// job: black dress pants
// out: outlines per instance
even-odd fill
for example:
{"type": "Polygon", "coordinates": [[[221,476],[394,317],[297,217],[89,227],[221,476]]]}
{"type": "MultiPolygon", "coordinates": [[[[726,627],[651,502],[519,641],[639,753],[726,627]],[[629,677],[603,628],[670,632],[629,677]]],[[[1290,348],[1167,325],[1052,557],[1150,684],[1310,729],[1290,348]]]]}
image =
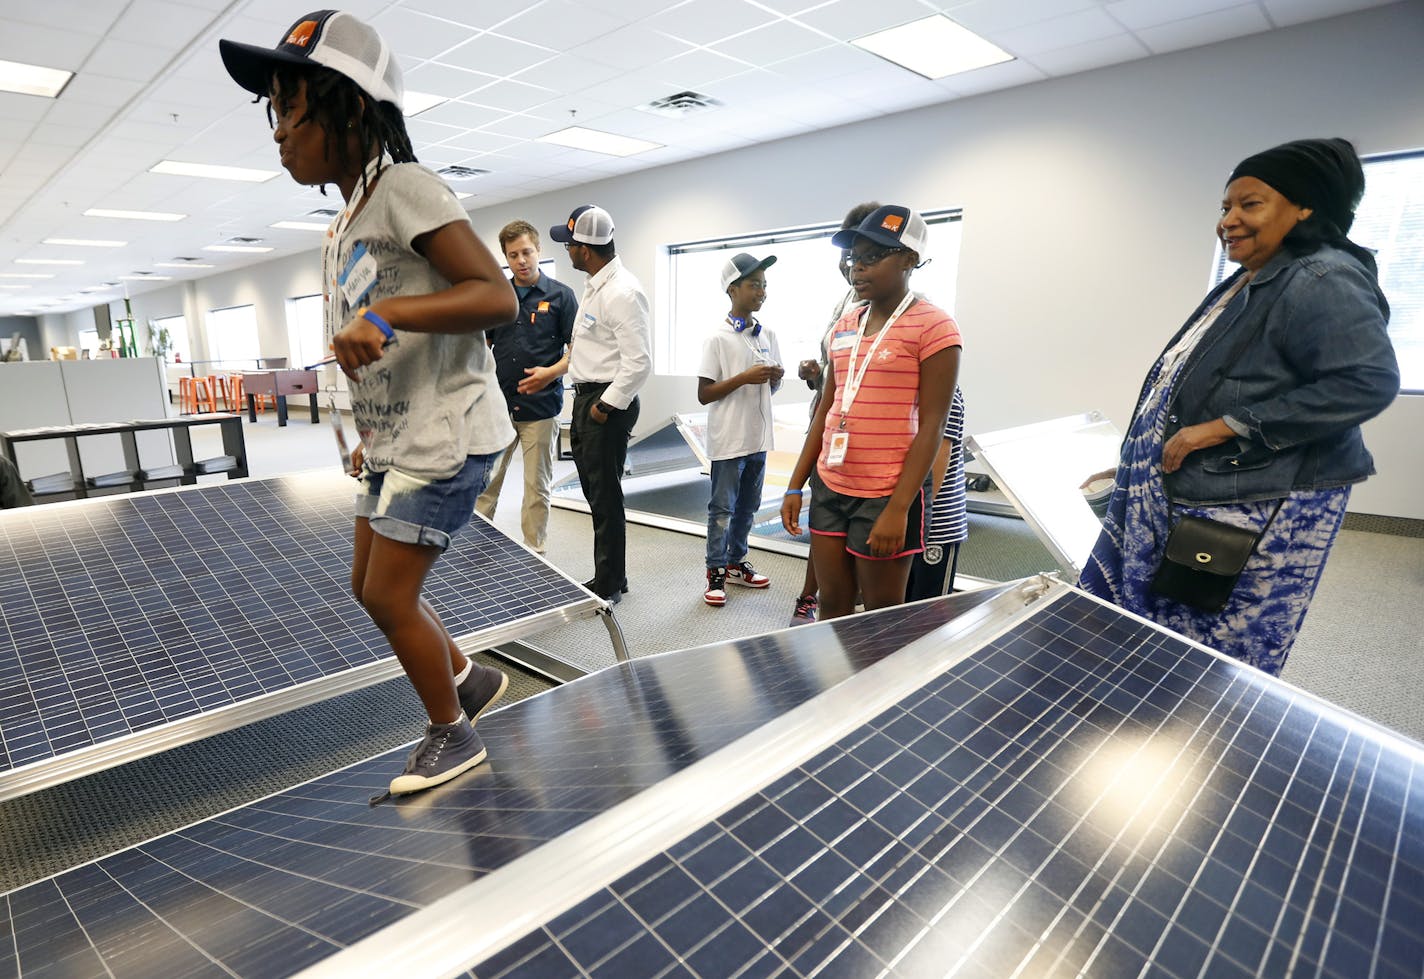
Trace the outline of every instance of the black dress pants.
{"type": "Polygon", "coordinates": [[[606,385],[581,386],[583,390],[575,394],[571,431],[571,448],[583,493],[590,507],[594,534],[594,591],[604,597],[627,587],[626,566],[626,522],[621,482],[631,432],[639,416],[639,401],[635,398],[626,409],[612,412],[605,423],[600,424],[591,417],[590,410],[598,401],[606,385]]]}

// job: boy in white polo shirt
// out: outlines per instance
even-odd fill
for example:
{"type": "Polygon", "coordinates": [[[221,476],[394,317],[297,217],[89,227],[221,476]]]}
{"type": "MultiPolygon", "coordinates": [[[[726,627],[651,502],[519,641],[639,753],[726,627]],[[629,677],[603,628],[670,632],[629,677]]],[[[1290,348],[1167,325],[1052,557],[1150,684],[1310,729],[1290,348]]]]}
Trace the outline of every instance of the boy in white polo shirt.
{"type": "Polygon", "coordinates": [[[749,532],[760,505],[767,453],[773,445],[772,395],[779,387],[784,373],[775,336],[754,317],[765,301],[766,284],[765,269],[777,262],[774,255],[761,260],[740,252],[723,265],[720,281],[731,302],[731,310],[705,341],[699,371],[698,398],[709,407],[707,443],[711,464],[711,494],[708,509],[705,602],[713,607],[725,605],[727,580],[755,589],[769,586],[770,578],[755,571],[746,560],[749,532]]]}

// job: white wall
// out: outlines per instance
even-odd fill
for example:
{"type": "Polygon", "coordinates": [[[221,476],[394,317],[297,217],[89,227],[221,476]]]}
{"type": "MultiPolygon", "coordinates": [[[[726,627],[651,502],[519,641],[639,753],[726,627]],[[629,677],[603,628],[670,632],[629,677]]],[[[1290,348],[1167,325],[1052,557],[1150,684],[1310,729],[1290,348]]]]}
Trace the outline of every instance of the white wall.
{"type": "MultiPolygon", "coordinates": [[[[1286,139],[1331,135],[1350,137],[1363,154],[1424,147],[1424,4],[1410,2],[818,132],[473,211],[475,229],[493,247],[499,227],[518,216],[546,229],[583,202],[595,201],[615,215],[621,257],[653,293],[659,277],[663,244],[838,219],[850,205],[871,198],[923,207],[963,207],[964,235],[956,314],[967,342],[962,375],[971,429],[983,431],[1099,408],[1124,429],[1142,376],[1163,343],[1202,297],[1210,274],[1216,204],[1225,175],[1243,156],[1286,139]]],[[[287,354],[284,299],[318,289],[316,250],[135,298],[137,320],[188,309],[190,321],[210,307],[256,302],[265,355],[287,354]]],[[[1424,518],[1423,470],[1413,434],[1424,429],[1424,397],[1403,397],[1365,429],[1381,475],[1355,489],[1352,511],[1424,518]]],[[[673,412],[699,410],[691,378],[653,377],[644,392],[639,434],[660,426],[673,412]]],[[[778,398],[799,401],[805,389],[791,383],[778,398]]],[[[837,297],[805,297],[819,312],[837,297]]],[[[44,318],[45,340],[63,327],[44,318]]]]}

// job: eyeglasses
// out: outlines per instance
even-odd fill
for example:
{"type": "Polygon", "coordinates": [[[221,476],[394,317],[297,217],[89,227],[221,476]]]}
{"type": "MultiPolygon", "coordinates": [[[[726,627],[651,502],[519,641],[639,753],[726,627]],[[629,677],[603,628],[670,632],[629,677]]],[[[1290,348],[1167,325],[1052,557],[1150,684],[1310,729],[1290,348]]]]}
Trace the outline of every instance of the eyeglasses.
{"type": "Polygon", "coordinates": [[[858,265],[867,268],[873,267],[892,254],[907,250],[901,247],[879,249],[878,251],[867,251],[859,254],[843,253],[841,261],[841,267],[846,270],[858,265]]]}

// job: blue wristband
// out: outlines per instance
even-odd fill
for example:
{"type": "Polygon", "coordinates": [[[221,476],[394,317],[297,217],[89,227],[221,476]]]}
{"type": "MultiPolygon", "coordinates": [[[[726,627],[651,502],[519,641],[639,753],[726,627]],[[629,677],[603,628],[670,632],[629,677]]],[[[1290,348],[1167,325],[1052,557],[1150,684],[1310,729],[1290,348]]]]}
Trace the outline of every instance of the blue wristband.
{"type": "Polygon", "coordinates": [[[803,496],[803,489],[796,489],[794,490],[787,490],[783,496],[789,496],[793,495],[798,496],[803,496]]]}
{"type": "Polygon", "coordinates": [[[394,330],[387,321],[367,307],[362,309],[361,316],[376,325],[381,331],[389,342],[395,339],[394,330]]]}

